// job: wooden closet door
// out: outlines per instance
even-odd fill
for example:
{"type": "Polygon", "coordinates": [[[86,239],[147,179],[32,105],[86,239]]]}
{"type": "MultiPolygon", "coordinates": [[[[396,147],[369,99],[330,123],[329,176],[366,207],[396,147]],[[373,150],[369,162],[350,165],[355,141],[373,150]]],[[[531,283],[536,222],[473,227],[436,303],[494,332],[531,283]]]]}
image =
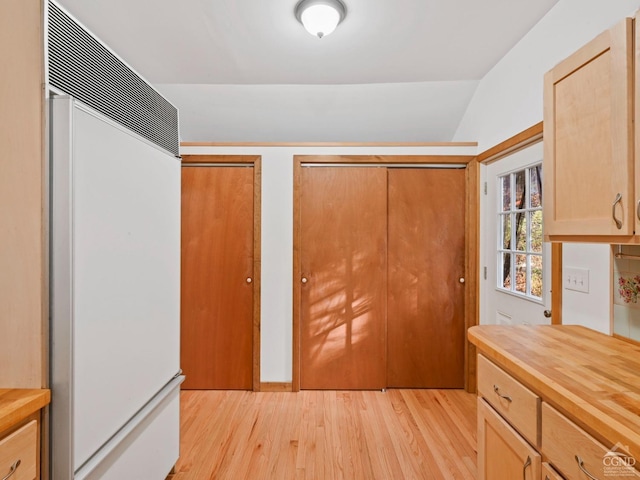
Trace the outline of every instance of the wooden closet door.
{"type": "Polygon", "coordinates": [[[186,376],[183,389],[252,389],[253,299],[253,167],[182,167],[182,244],[181,301],[181,366],[186,376]]]}
{"type": "Polygon", "coordinates": [[[382,168],[336,167],[302,167],[301,179],[300,257],[302,274],[301,283],[300,354],[300,380],[302,389],[380,389],[386,386],[385,324],[386,304],[386,170],[382,168]]]}
{"type": "Polygon", "coordinates": [[[465,169],[388,169],[389,219],[388,246],[388,383],[390,387],[421,388],[462,388],[464,384],[464,353],[465,331],[464,306],[464,284],[459,281],[464,277],[465,239],[465,169]]]}

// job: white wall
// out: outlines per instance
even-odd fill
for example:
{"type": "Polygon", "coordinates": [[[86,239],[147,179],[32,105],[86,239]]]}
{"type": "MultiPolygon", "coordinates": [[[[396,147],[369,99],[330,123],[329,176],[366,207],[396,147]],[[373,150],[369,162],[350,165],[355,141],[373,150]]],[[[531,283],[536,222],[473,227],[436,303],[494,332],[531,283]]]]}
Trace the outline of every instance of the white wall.
{"type": "Polygon", "coordinates": [[[475,155],[476,147],[183,147],[180,154],[209,154],[262,155],[262,237],[261,344],[261,382],[290,382],[292,378],[292,321],[293,281],[293,155],[475,155]]]}
{"type": "MultiPolygon", "coordinates": [[[[471,139],[479,142],[479,151],[483,151],[543,120],[543,75],[553,66],[591,39],[623,18],[632,14],[640,5],[639,0],[560,0],[556,6],[482,79],[455,134],[454,139],[471,139]]],[[[610,263],[609,246],[603,245],[566,244],[564,248],[563,267],[576,267],[590,269],[590,294],[575,292],[563,289],[563,319],[565,323],[579,323],[604,332],[610,332],[609,316],[610,288],[610,263]]]]}
{"type": "Polygon", "coordinates": [[[453,138],[454,141],[479,141],[479,151],[483,151],[541,121],[543,117],[542,100],[544,74],[560,61],[565,58],[591,39],[626,16],[633,14],[640,5],[640,0],[560,0],[534,28],[509,52],[495,66],[481,81],[469,105],[453,138]]]}
{"type": "Polygon", "coordinates": [[[607,334],[611,333],[610,320],[610,309],[612,288],[611,283],[611,247],[607,244],[586,244],[564,243],[563,248],[563,269],[570,267],[576,267],[589,270],[589,294],[563,288],[563,324],[580,324],[607,334]]]}
{"type": "Polygon", "coordinates": [[[479,82],[473,81],[455,81],[352,85],[217,85],[161,84],[156,87],[180,109],[182,141],[253,142],[449,142],[479,82]]]}

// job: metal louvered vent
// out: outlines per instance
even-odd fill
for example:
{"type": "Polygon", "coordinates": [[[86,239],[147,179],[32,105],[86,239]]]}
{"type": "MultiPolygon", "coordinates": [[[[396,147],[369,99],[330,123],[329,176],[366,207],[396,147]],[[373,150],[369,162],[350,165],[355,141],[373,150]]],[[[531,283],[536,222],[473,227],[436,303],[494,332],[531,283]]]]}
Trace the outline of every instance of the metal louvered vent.
{"type": "Polygon", "coordinates": [[[49,84],[70,95],[177,156],[179,155],[178,113],[176,108],[92,35],[70,17],[53,2],[48,1],[48,54],[49,84]]]}

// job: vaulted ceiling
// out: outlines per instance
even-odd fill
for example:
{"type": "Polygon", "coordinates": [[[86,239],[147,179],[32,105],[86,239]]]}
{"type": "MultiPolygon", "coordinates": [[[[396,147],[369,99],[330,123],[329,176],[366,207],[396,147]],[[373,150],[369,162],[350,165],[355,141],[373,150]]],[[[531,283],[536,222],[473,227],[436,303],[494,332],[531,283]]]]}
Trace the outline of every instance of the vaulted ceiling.
{"type": "MultiPolygon", "coordinates": [[[[176,103],[189,130],[183,138],[203,140],[197,126],[215,114],[215,108],[229,109],[237,101],[239,115],[249,115],[251,101],[266,115],[284,101],[285,114],[294,115],[296,108],[314,108],[312,98],[318,98],[318,112],[323,110],[328,97],[346,113],[346,124],[351,123],[348,110],[361,108],[366,115],[367,103],[379,101],[383,112],[402,118],[413,106],[401,104],[396,112],[389,112],[395,104],[420,100],[422,108],[434,108],[433,133],[426,132],[430,122],[426,118],[421,135],[424,140],[447,140],[453,133],[479,81],[559,0],[344,0],[348,11],[346,19],[332,35],[319,39],[309,35],[297,21],[293,12],[296,0],[59,0],[60,4],[91,30],[143,76],[176,103]],[[218,95],[230,98],[227,103],[211,98],[218,95]]],[[[233,132],[225,132],[216,124],[219,140],[232,140],[233,132]]],[[[306,134],[302,131],[283,140],[294,140],[306,134]]],[[[356,140],[366,140],[366,132],[362,132],[356,140]]],[[[268,127],[265,122],[251,128],[268,127]]]]}

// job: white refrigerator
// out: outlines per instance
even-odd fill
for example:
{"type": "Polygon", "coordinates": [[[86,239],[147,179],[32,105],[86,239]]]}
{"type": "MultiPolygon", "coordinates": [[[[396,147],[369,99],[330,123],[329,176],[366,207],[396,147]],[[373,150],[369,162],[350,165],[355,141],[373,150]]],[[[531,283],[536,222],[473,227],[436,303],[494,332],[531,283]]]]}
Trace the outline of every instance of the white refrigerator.
{"type": "Polygon", "coordinates": [[[179,369],[180,261],[180,159],[174,155],[69,96],[56,96],[50,100],[50,148],[51,342],[51,471],[53,480],[87,479],[164,480],[179,456],[179,389],[183,378],[179,369]]]}

